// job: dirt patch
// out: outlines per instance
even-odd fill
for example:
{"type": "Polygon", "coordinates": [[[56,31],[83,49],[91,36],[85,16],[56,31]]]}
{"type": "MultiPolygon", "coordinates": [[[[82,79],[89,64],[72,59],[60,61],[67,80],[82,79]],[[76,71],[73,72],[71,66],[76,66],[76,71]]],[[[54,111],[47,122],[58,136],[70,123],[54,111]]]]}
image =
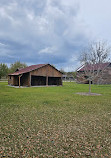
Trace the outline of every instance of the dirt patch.
{"type": "Polygon", "coordinates": [[[76,93],[76,94],[88,96],[100,96],[102,94],[94,93],[87,93],[83,92],[80,92],[76,93]]]}

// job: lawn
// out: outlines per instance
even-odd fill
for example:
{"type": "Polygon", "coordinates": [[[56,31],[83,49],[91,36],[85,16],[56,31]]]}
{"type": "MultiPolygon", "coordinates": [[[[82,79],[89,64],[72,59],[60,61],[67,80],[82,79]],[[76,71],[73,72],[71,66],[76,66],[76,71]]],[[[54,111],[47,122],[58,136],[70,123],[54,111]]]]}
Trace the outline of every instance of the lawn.
{"type": "Polygon", "coordinates": [[[101,96],[83,96],[75,94],[78,92],[88,92],[88,85],[77,84],[73,83],[64,83],[63,87],[48,87],[14,88],[7,86],[7,82],[0,82],[0,108],[1,116],[0,114],[1,129],[0,134],[1,132],[1,157],[6,157],[43,158],[41,157],[48,158],[69,158],[73,158],[79,157],[84,158],[89,157],[98,158],[102,157],[105,158],[111,158],[111,85],[92,85],[92,92],[97,93],[101,93],[101,96]]]}

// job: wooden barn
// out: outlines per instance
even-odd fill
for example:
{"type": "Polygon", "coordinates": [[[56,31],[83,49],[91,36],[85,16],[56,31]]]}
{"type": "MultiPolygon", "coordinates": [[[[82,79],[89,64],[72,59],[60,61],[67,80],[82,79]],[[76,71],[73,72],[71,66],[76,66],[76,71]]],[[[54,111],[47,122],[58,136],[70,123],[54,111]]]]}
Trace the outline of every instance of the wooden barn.
{"type": "Polygon", "coordinates": [[[52,65],[48,64],[40,64],[36,65],[32,65],[28,67],[20,69],[17,69],[16,72],[13,73],[8,75],[8,84],[14,86],[29,86],[27,87],[34,86],[43,86],[54,85],[58,85],[56,86],[62,85],[62,73],[54,67],[52,65]]]}
{"type": "MultiPolygon", "coordinates": [[[[105,63],[97,64],[93,65],[93,69],[95,72],[98,71],[98,68],[99,68],[99,71],[102,73],[94,79],[92,83],[95,84],[111,84],[111,63],[109,62],[110,63],[105,63]]],[[[92,67],[91,65],[90,65],[86,67],[82,65],[81,67],[77,69],[77,82],[80,83],[87,84],[89,83],[87,79],[87,75],[85,74],[85,70],[86,68],[88,72],[88,70],[91,71],[92,67]]]]}

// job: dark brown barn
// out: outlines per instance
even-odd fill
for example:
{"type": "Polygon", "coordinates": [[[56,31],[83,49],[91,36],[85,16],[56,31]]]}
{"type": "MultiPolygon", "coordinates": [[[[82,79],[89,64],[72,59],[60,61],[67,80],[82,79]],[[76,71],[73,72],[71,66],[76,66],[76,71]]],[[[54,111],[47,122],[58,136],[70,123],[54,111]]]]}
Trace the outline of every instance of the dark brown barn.
{"type": "Polygon", "coordinates": [[[28,67],[20,69],[17,69],[16,72],[13,73],[8,75],[8,84],[14,86],[29,86],[27,87],[34,86],[43,86],[47,85],[45,86],[52,85],[58,85],[56,86],[62,85],[62,73],[54,67],[52,65],[48,64],[40,64],[36,65],[32,65],[28,67]]]}
{"type": "MultiPolygon", "coordinates": [[[[97,84],[111,84],[111,63],[100,63],[102,64],[97,64],[93,65],[93,69],[94,71],[98,71],[98,67],[99,69],[100,72],[101,70],[101,75],[96,77],[93,81],[92,83],[97,84]]],[[[88,84],[89,83],[87,79],[87,77],[85,73],[86,68],[88,72],[88,70],[91,71],[92,67],[91,65],[86,66],[88,67],[81,66],[81,67],[77,69],[77,82],[80,83],[88,84]]]]}

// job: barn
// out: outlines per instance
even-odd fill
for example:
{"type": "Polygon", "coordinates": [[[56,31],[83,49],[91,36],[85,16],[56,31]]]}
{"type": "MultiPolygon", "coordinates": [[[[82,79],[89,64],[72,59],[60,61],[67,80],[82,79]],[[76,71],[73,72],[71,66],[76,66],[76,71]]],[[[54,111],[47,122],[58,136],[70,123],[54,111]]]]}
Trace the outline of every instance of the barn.
{"type": "Polygon", "coordinates": [[[109,63],[99,63],[101,64],[97,63],[99,64],[85,66],[83,65],[79,68],[77,70],[77,76],[76,74],[77,78],[77,83],[79,83],[88,84],[89,82],[87,79],[87,75],[85,74],[85,70],[89,71],[94,70],[92,71],[97,72],[98,70],[102,73],[94,79],[92,83],[95,84],[111,84],[111,62],[107,62],[109,63]]]}
{"type": "Polygon", "coordinates": [[[25,68],[15,70],[17,71],[13,73],[8,75],[8,85],[15,86],[28,86],[26,87],[35,86],[43,86],[54,85],[58,85],[56,86],[62,85],[62,73],[53,66],[49,64],[40,64],[36,65],[32,65],[25,68]]]}

